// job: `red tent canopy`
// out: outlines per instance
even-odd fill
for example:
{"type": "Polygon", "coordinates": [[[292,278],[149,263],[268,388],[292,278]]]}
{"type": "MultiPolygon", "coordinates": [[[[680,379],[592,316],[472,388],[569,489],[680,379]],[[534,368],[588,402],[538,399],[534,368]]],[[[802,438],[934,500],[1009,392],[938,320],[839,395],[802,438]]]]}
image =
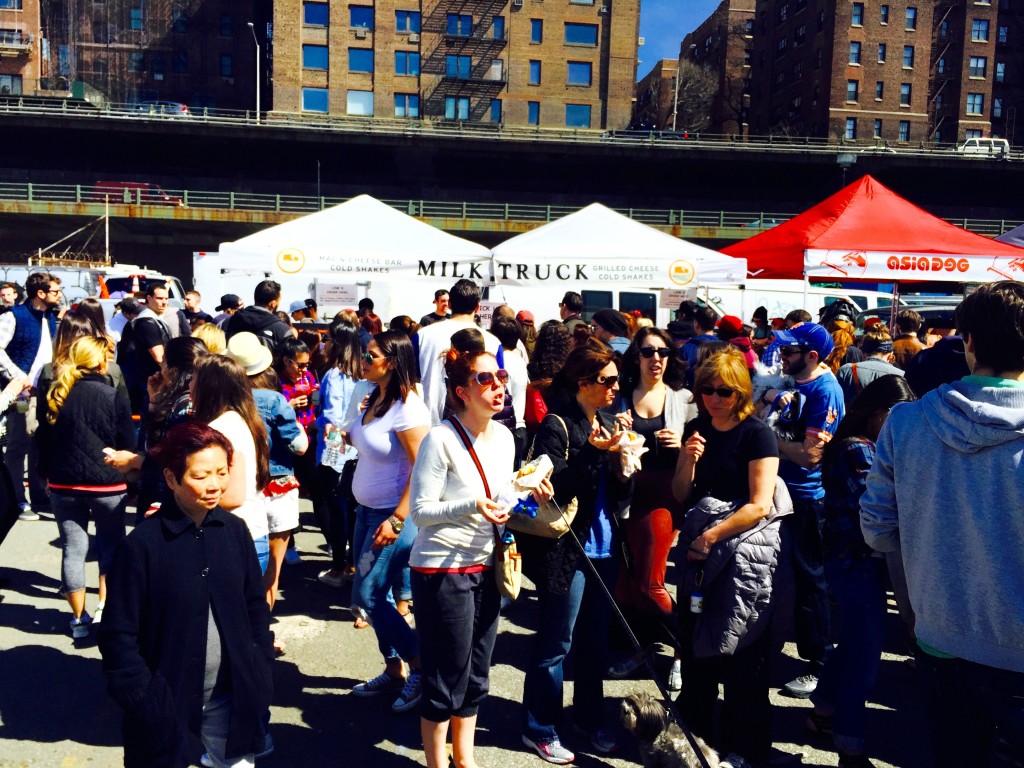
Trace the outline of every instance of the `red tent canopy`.
{"type": "Polygon", "coordinates": [[[988,281],[1024,277],[1024,255],[1020,249],[961,229],[919,208],[867,175],[800,215],[765,232],[721,250],[725,254],[748,259],[748,275],[753,278],[856,280],[861,279],[889,282],[904,280],[988,281]]]}

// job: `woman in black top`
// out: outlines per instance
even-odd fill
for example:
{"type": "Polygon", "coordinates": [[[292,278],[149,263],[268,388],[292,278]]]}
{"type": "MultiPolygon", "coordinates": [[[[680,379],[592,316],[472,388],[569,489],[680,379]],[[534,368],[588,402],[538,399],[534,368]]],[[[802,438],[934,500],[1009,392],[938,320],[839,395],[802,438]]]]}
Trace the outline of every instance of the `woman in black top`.
{"type": "MultiPolygon", "coordinates": [[[[770,513],[779,465],[777,442],[770,428],[753,415],[752,385],[744,356],[736,349],[728,348],[703,361],[696,373],[695,386],[699,416],[688,424],[672,484],[673,495],[689,510],[702,498],[709,496],[724,502],[746,501],[736,511],[689,542],[686,561],[698,568],[717,544],[751,530],[770,513]]],[[[694,622],[689,603],[679,605],[683,690],[678,701],[685,719],[697,733],[710,742],[714,734],[713,712],[719,683],[725,683],[725,702],[721,715],[721,751],[728,751],[756,761],[766,758],[771,748],[771,712],[768,693],[767,663],[770,646],[767,630],[731,656],[695,658],[692,645],[694,622]]]]}

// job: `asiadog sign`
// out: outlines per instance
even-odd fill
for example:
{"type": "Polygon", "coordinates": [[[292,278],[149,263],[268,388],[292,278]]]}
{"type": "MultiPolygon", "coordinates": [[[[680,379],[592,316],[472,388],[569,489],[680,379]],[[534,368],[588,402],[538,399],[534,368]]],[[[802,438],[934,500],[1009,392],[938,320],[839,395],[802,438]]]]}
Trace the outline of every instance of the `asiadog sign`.
{"type": "Polygon", "coordinates": [[[1020,257],[1005,255],[974,255],[911,253],[903,252],[809,249],[805,251],[804,272],[807,278],[827,278],[835,280],[865,279],[892,282],[903,280],[924,281],[989,282],[996,280],[1018,280],[1024,277],[1024,250],[1020,257]]]}

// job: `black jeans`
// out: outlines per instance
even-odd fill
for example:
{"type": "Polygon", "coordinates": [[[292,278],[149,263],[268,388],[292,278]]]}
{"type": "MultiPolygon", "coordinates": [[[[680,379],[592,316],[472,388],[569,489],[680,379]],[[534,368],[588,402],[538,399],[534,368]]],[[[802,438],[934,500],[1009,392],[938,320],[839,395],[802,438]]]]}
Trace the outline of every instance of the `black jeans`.
{"type": "Polygon", "coordinates": [[[830,609],[827,584],[824,568],[824,555],[821,531],[824,500],[799,499],[793,498],[794,514],[783,517],[782,522],[784,534],[788,539],[791,550],[795,594],[794,617],[797,649],[800,656],[810,662],[810,674],[819,675],[831,646],[830,635],[830,609]]]}
{"type": "Polygon", "coordinates": [[[350,461],[345,465],[346,469],[340,474],[327,465],[317,465],[316,470],[315,494],[313,498],[314,515],[327,544],[331,547],[332,557],[332,570],[343,571],[354,557],[347,558],[346,551],[351,542],[355,521],[355,505],[351,493],[352,471],[347,471],[350,464],[354,470],[355,461],[350,461]]]}

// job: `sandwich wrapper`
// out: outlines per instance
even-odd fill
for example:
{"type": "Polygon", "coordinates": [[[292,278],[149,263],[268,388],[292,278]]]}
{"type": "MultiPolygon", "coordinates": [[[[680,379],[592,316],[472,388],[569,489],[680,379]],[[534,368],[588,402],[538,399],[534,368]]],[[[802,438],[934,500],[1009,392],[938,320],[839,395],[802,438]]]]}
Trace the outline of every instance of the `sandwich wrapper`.
{"type": "Polygon", "coordinates": [[[509,485],[499,493],[496,500],[504,509],[516,514],[524,514],[530,517],[536,517],[537,511],[537,503],[532,494],[542,481],[550,477],[553,471],[553,464],[547,455],[542,455],[537,458],[523,465],[513,476],[509,485]]]}
{"type": "Polygon", "coordinates": [[[631,430],[627,430],[616,446],[619,452],[621,472],[624,478],[628,478],[641,468],[641,456],[649,450],[645,445],[645,437],[631,430]]]}

